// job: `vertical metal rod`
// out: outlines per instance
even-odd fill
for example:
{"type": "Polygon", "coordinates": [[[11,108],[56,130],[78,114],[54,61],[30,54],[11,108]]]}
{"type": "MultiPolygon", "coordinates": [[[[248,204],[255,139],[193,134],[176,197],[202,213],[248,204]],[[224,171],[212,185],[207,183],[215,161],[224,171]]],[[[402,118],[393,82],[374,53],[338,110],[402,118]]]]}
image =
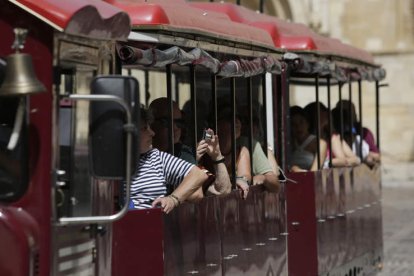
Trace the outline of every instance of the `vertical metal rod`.
{"type": "Polygon", "coordinates": [[[175,92],[175,101],[178,105],[179,107],[180,105],[180,98],[179,83],[179,79],[176,74],[175,77],[176,75],[174,84],[175,92]]]}
{"type": "Polygon", "coordinates": [[[263,138],[264,136],[263,143],[264,151],[267,157],[268,150],[267,135],[267,111],[267,97],[266,93],[267,89],[266,84],[266,73],[262,75],[262,94],[263,110],[262,114],[263,122],[262,120],[263,132],[263,138]]]}
{"type": "Polygon", "coordinates": [[[172,88],[172,70],[171,65],[167,65],[166,68],[166,82],[167,80],[166,86],[167,90],[168,108],[169,120],[170,118],[168,125],[168,138],[169,143],[168,152],[174,155],[174,143],[173,138],[174,140],[173,125],[173,109],[172,88]]]}
{"type": "MultiPolygon", "coordinates": [[[[329,113],[328,120],[328,127],[329,137],[333,136],[332,135],[332,119],[330,109],[331,111],[331,80],[329,75],[327,78],[327,93],[328,109],[329,113]]],[[[332,154],[329,154],[329,168],[332,168],[332,154]]],[[[330,150],[332,147],[332,143],[331,139],[328,139],[328,146],[330,150]]],[[[318,143],[319,145],[319,140],[318,143]]]]}
{"type": "Polygon", "coordinates": [[[193,133],[194,140],[193,141],[194,156],[196,159],[196,153],[198,137],[197,114],[197,103],[196,86],[195,71],[195,67],[194,65],[190,65],[190,88],[192,112],[193,133]]]}
{"type": "Polygon", "coordinates": [[[283,87],[281,93],[282,93],[281,110],[281,116],[282,124],[280,129],[282,133],[281,132],[282,142],[282,150],[281,154],[282,158],[282,166],[283,170],[287,169],[290,162],[291,155],[290,148],[291,150],[290,143],[290,127],[289,120],[290,120],[289,116],[290,94],[290,69],[287,65],[284,72],[282,75],[282,82],[283,80],[282,87],[283,87]]]}
{"type": "Polygon", "coordinates": [[[376,81],[375,84],[375,100],[376,124],[376,136],[377,148],[380,149],[380,123],[379,125],[380,120],[380,116],[379,109],[380,101],[379,94],[380,86],[379,81],[376,81]]]}
{"type": "MultiPolygon", "coordinates": [[[[315,77],[315,97],[317,106],[316,113],[316,131],[317,149],[317,157],[318,171],[320,168],[320,162],[321,158],[320,153],[320,145],[319,143],[321,135],[320,124],[320,111],[319,92],[319,77],[317,74],[315,77]]],[[[326,138],[329,140],[332,138],[330,137],[326,138]]],[[[315,118],[311,118],[311,119],[315,119],[315,118]]],[[[329,118],[329,113],[328,116],[329,118]]]]}
{"type": "MultiPolygon", "coordinates": [[[[339,95],[340,111],[340,135],[342,139],[344,136],[344,130],[343,123],[344,125],[343,110],[342,93],[342,87],[343,83],[339,83],[338,90],[339,95]]],[[[337,129],[336,131],[338,131],[337,129]]]]}
{"type": "Polygon", "coordinates": [[[263,13],[264,11],[264,4],[265,0],[260,0],[259,5],[259,9],[260,13],[263,13]]]}
{"type": "Polygon", "coordinates": [[[246,82],[248,101],[248,120],[249,128],[248,147],[250,155],[250,162],[251,174],[253,177],[253,137],[254,131],[253,110],[253,106],[252,85],[252,77],[250,77],[246,79],[247,84],[246,82]]]}
{"type": "Polygon", "coordinates": [[[212,99],[213,118],[213,129],[216,135],[217,133],[217,84],[216,75],[212,73],[211,76],[211,81],[212,99]]]}
{"type": "Polygon", "coordinates": [[[231,151],[232,161],[231,159],[232,177],[233,189],[237,188],[236,187],[236,157],[237,159],[236,150],[236,144],[235,129],[236,109],[236,98],[235,93],[236,95],[236,89],[235,78],[231,76],[230,80],[231,98],[231,110],[232,114],[231,127],[231,151]]]}
{"type": "Polygon", "coordinates": [[[352,83],[350,79],[349,84],[349,104],[348,108],[349,114],[348,113],[349,118],[350,130],[350,135],[349,133],[351,144],[351,148],[352,146],[352,132],[353,122],[352,105],[353,105],[352,98],[352,83]]]}
{"type": "Polygon", "coordinates": [[[358,95],[359,101],[358,99],[359,109],[359,127],[358,132],[360,136],[360,140],[359,145],[360,157],[362,163],[363,160],[363,155],[362,151],[363,141],[363,129],[362,118],[363,120],[362,111],[362,89],[361,80],[358,80],[358,95]]]}
{"type": "Polygon", "coordinates": [[[145,105],[147,109],[149,105],[150,93],[149,78],[149,74],[148,70],[145,70],[144,73],[144,77],[145,93],[145,105]]]}
{"type": "Polygon", "coordinates": [[[282,166],[282,157],[281,159],[282,145],[281,125],[282,119],[281,104],[282,94],[281,75],[274,75],[273,82],[273,126],[276,134],[274,138],[274,144],[275,146],[274,151],[275,157],[279,165],[282,166]]]}

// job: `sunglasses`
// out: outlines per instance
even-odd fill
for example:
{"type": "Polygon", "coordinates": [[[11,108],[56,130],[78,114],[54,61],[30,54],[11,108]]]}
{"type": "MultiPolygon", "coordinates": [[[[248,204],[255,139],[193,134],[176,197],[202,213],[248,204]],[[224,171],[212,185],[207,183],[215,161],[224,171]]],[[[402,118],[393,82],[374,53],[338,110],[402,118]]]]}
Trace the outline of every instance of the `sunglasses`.
{"type": "MultiPolygon", "coordinates": [[[[156,118],[154,121],[154,123],[158,123],[159,124],[163,127],[168,128],[169,122],[170,122],[169,118],[163,117],[161,118],[156,118]]],[[[185,121],[182,119],[174,119],[173,121],[176,127],[181,128],[185,128],[185,121]]]]}

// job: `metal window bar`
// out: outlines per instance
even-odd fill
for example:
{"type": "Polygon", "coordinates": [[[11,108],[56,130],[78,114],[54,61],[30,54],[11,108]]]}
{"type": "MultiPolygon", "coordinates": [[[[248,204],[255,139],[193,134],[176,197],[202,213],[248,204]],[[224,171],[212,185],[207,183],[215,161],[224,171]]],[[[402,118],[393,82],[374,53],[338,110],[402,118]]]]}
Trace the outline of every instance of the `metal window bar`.
{"type": "Polygon", "coordinates": [[[167,80],[166,87],[167,91],[168,107],[169,120],[168,127],[168,137],[169,145],[168,152],[174,155],[174,143],[173,138],[174,140],[173,127],[173,109],[172,88],[172,70],[171,65],[167,65],[166,68],[166,82],[167,80]]]}
{"type": "Polygon", "coordinates": [[[248,122],[249,128],[248,147],[250,155],[250,167],[251,171],[250,172],[253,177],[253,134],[254,128],[253,123],[253,106],[252,85],[252,79],[253,78],[249,77],[246,80],[247,93],[248,103],[248,122]]]}
{"type": "Polygon", "coordinates": [[[193,133],[194,137],[193,144],[194,154],[194,158],[196,158],[197,144],[198,139],[197,112],[197,106],[196,83],[196,79],[195,66],[191,64],[190,67],[190,89],[191,99],[192,113],[193,133]]]}
{"type": "MultiPolygon", "coordinates": [[[[332,135],[332,118],[330,114],[331,106],[331,80],[329,75],[327,78],[327,93],[328,109],[329,113],[328,120],[328,129],[329,137],[333,136],[332,135]]],[[[332,154],[329,154],[329,168],[332,168],[332,154]]],[[[332,146],[332,142],[331,139],[328,139],[328,146],[331,150],[332,146]]],[[[317,141],[317,142],[319,146],[319,141],[317,141]]],[[[319,170],[319,167],[318,168],[319,170]]]]}
{"type": "MultiPolygon", "coordinates": [[[[278,130],[281,129],[281,118],[282,120],[281,111],[281,102],[282,96],[281,87],[281,75],[274,75],[273,82],[273,86],[275,90],[273,93],[275,95],[273,98],[273,127],[276,131],[276,135],[275,136],[276,138],[274,142],[275,147],[274,150],[275,157],[279,165],[282,166],[281,157],[282,148],[281,137],[281,131],[278,130]]],[[[284,169],[283,166],[282,169],[284,169]]]]}
{"type": "Polygon", "coordinates": [[[144,71],[144,75],[145,95],[145,107],[148,108],[149,104],[150,97],[150,93],[149,76],[149,71],[147,70],[144,71]]]}
{"type": "Polygon", "coordinates": [[[216,76],[215,74],[211,74],[211,83],[212,101],[213,119],[213,129],[215,134],[217,134],[217,81],[216,76]]]}
{"type": "MultiPolygon", "coordinates": [[[[359,120],[359,127],[358,132],[360,136],[359,147],[359,156],[362,163],[363,157],[362,147],[363,145],[363,135],[362,112],[362,89],[361,80],[358,80],[358,98],[359,120]]],[[[352,148],[352,145],[351,146],[352,148]]]]}
{"type": "Polygon", "coordinates": [[[352,105],[352,83],[353,82],[349,81],[349,103],[348,110],[349,112],[348,117],[349,115],[350,132],[349,137],[350,135],[351,146],[352,148],[352,132],[353,122],[352,105]]]}
{"type": "Polygon", "coordinates": [[[263,146],[266,156],[268,156],[268,151],[267,134],[267,116],[266,118],[267,112],[267,97],[266,93],[267,89],[266,84],[266,74],[267,73],[263,74],[261,79],[262,81],[262,94],[263,110],[262,114],[263,122],[262,120],[263,132],[263,138],[264,136],[263,142],[263,146]]]}
{"type": "MultiPolygon", "coordinates": [[[[344,129],[343,125],[344,121],[343,114],[343,110],[342,93],[342,87],[343,83],[340,83],[338,89],[339,96],[340,110],[340,136],[341,138],[344,137],[344,129]]],[[[336,131],[338,131],[337,129],[336,131]]]]}
{"type": "Polygon", "coordinates": [[[376,123],[376,140],[378,151],[380,148],[380,133],[379,116],[380,116],[379,111],[379,103],[380,99],[379,98],[379,94],[380,86],[379,81],[376,81],[375,84],[375,107],[376,117],[375,115],[376,123]]]}
{"type": "Polygon", "coordinates": [[[176,75],[174,83],[175,97],[175,101],[178,105],[179,107],[180,105],[180,98],[179,83],[179,79],[176,75]]]}
{"type": "MultiPolygon", "coordinates": [[[[319,77],[317,74],[315,77],[315,96],[317,107],[316,111],[316,137],[317,141],[321,141],[320,140],[321,135],[320,128],[320,112],[319,93],[319,77]]],[[[317,157],[318,171],[320,168],[320,158],[321,160],[320,153],[320,146],[319,142],[317,142],[317,157]]],[[[328,141],[329,140],[332,138],[328,137],[328,141]]],[[[311,118],[311,119],[315,119],[315,118],[311,118]]],[[[329,114],[328,117],[329,119],[329,114]]]]}
{"type": "Polygon", "coordinates": [[[282,77],[283,82],[282,87],[281,116],[282,125],[280,127],[282,140],[282,144],[281,148],[282,150],[281,154],[282,158],[282,169],[287,170],[290,159],[290,153],[288,149],[290,149],[290,141],[289,137],[290,133],[289,115],[290,93],[290,69],[287,65],[285,73],[282,77]]]}
{"type": "Polygon", "coordinates": [[[232,188],[235,189],[236,187],[236,156],[237,158],[236,151],[236,144],[235,129],[236,109],[236,99],[235,92],[236,86],[234,77],[232,77],[231,79],[230,77],[231,101],[231,110],[232,114],[231,127],[231,142],[232,140],[231,147],[231,154],[232,158],[231,162],[232,174],[232,188]]]}

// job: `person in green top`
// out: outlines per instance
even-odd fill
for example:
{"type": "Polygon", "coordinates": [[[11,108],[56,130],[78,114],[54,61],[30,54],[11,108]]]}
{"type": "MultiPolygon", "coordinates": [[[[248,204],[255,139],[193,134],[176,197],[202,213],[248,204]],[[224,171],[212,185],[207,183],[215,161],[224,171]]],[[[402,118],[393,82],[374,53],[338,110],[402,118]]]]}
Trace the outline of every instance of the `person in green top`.
{"type": "MultiPolygon", "coordinates": [[[[272,151],[268,150],[269,159],[266,155],[259,141],[257,140],[260,135],[260,121],[258,116],[259,112],[253,112],[253,122],[252,159],[253,185],[258,185],[263,184],[269,192],[278,192],[280,188],[280,185],[278,177],[278,167],[272,151]],[[273,164],[269,161],[272,160],[273,164]]],[[[244,114],[240,114],[239,116],[241,120],[242,128],[242,136],[238,139],[238,143],[242,146],[248,147],[249,143],[249,132],[250,130],[248,116],[245,111],[244,114]]],[[[240,110],[248,111],[248,108],[241,108],[240,110]]]]}

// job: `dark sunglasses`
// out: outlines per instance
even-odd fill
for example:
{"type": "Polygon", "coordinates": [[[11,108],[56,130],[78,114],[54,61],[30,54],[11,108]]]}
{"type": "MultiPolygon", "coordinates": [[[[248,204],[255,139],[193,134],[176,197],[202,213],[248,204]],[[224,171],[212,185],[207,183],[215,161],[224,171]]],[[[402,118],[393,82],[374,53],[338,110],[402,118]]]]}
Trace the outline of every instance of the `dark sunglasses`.
{"type": "MultiPolygon", "coordinates": [[[[168,127],[170,120],[168,118],[162,117],[164,118],[157,118],[153,121],[158,123],[163,127],[168,128],[168,127]]],[[[179,128],[185,128],[185,121],[182,119],[174,119],[173,121],[175,125],[179,128]]]]}

